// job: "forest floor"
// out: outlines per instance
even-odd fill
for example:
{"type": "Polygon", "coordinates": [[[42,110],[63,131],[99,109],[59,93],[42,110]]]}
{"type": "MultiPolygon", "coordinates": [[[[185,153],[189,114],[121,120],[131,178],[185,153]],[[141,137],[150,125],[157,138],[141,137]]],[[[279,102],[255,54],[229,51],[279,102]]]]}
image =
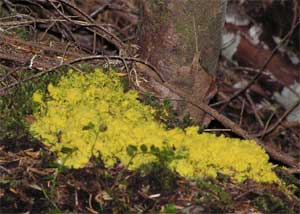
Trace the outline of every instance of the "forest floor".
{"type": "MultiPolygon", "coordinates": [[[[58,1],[20,1],[0,1],[0,159],[0,213],[127,213],[131,212],[170,213],[300,213],[300,171],[298,167],[300,159],[300,35],[299,6],[296,0],[283,3],[279,1],[231,1],[226,19],[224,38],[225,42],[218,67],[217,92],[209,105],[228,118],[229,118],[254,137],[259,139],[271,148],[281,152],[285,158],[295,162],[282,162],[275,157],[270,157],[272,163],[276,166],[275,171],[285,184],[285,187],[275,184],[262,184],[249,180],[239,183],[221,174],[215,179],[205,178],[190,180],[159,166],[143,171],[130,171],[120,165],[107,169],[97,160],[92,159],[90,165],[81,169],[68,169],[55,163],[55,156],[40,142],[30,136],[26,124],[33,119],[30,101],[34,91],[40,87],[45,87],[49,81],[55,81],[70,68],[82,72],[93,67],[111,66],[126,74],[134,80],[135,76],[128,75],[128,69],[132,71],[135,63],[148,64],[135,56],[119,57],[118,52],[123,42],[129,43],[133,42],[138,23],[136,8],[128,1],[84,1],[76,6],[58,1]],[[93,25],[93,19],[102,25],[93,25]]],[[[212,120],[203,130],[232,137],[238,136],[222,125],[222,121],[212,120]]],[[[168,125],[184,127],[193,123],[189,118],[181,121],[173,114],[167,119],[168,125]]],[[[152,96],[140,100],[158,107],[162,105],[152,96]]]]}

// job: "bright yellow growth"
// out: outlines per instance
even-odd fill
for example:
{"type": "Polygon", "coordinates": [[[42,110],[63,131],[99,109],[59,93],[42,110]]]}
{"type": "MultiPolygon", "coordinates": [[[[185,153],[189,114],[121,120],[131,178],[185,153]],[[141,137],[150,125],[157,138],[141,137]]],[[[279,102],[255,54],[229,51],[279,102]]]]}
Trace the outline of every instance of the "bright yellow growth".
{"type": "Polygon", "coordinates": [[[92,156],[100,157],[107,167],[111,167],[119,160],[125,166],[132,170],[150,162],[158,161],[157,156],[150,152],[151,146],[156,148],[172,150],[176,154],[185,154],[179,158],[175,158],[167,163],[168,167],[176,171],[183,176],[192,177],[207,176],[216,177],[218,172],[228,175],[238,181],[249,179],[262,182],[276,182],[278,179],[272,170],[272,166],[268,161],[268,157],[263,149],[251,141],[227,138],[223,136],[217,137],[212,134],[197,134],[197,127],[191,127],[184,130],[179,129],[167,130],[163,124],[157,122],[154,117],[155,111],[152,107],[144,105],[137,100],[137,93],[133,91],[124,92],[119,76],[115,72],[111,71],[106,74],[97,69],[92,73],[84,75],[70,71],[68,75],[62,78],[57,86],[49,85],[47,96],[37,92],[33,95],[33,100],[40,105],[39,109],[35,114],[36,121],[32,124],[30,129],[33,135],[38,138],[54,152],[58,155],[58,162],[68,167],[78,168],[83,167],[87,164],[92,156]],[[134,155],[130,155],[127,148],[134,146],[137,150],[134,155]]]}

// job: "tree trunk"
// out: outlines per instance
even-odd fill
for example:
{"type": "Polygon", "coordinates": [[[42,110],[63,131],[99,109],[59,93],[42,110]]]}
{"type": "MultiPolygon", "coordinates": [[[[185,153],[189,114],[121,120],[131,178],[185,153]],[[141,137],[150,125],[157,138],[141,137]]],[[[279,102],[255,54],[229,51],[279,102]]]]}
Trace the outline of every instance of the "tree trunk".
{"type": "MultiPolygon", "coordinates": [[[[209,102],[208,95],[214,85],[213,81],[216,70],[221,44],[221,36],[225,10],[226,0],[148,0],[146,1],[140,1],[143,13],[141,19],[141,24],[138,29],[138,43],[140,47],[140,56],[155,66],[167,84],[159,82],[157,79],[152,81],[150,87],[156,94],[173,99],[179,98],[178,94],[166,86],[167,85],[174,89],[179,90],[187,96],[191,96],[198,102],[209,102]]],[[[203,112],[188,104],[173,102],[174,106],[182,116],[187,113],[197,122],[201,122],[203,117],[203,112]]]]}

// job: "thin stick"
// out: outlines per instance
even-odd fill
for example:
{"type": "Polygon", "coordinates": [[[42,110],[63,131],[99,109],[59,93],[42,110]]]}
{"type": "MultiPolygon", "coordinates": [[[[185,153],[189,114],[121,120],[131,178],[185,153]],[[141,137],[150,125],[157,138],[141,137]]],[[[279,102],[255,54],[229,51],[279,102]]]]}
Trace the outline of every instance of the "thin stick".
{"type": "Polygon", "coordinates": [[[267,135],[277,128],[282,122],[293,110],[299,106],[300,102],[300,100],[299,100],[287,110],[277,121],[274,125],[267,130],[262,132],[255,135],[251,135],[254,137],[261,137],[267,135]]]}
{"type": "Polygon", "coordinates": [[[261,127],[264,127],[264,123],[263,123],[261,118],[256,109],[255,104],[252,99],[249,93],[246,93],[246,96],[250,104],[250,106],[251,106],[255,116],[261,127]]]}
{"type": "Polygon", "coordinates": [[[239,126],[241,126],[243,121],[243,115],[245,107],[245,99],[243,99],[242,104],[242,108],[240,113],[240,117],[239,126]]]}

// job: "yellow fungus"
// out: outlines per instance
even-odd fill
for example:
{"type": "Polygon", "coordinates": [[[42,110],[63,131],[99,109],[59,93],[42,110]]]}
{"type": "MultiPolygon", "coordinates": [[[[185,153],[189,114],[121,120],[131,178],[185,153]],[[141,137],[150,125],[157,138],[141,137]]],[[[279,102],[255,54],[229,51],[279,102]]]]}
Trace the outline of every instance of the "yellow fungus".
{"type": "Polygon", "coordinates": [[[247,179],[251,179],[261,182],[277,182],[278,178],[272,170],[273,165],[268,162],[268,157],[264,150],[253,141],[228,138],[206,133],[198,134],[198,127],[189,127],[184,130],[177,128],[168,131],[164,124],[155,121],[155,109],[141,103],[137,100],[138,94],[134,91],[124,92],[120,79],[120,75],[113,71],[104,74],[101,70],[97,69],[93,73],[81,74],[71,71],[61,79],[57,86],[49,85],[48,90],[49,94],[43,98],[38,92],[33,95],[33,100],[40,104],[44,100],[44,107],[37,110],[34,114],[36,119],[30,127],[31,133],[45,144],[51,147],[51,151],[56,152],[58,157],[58,162],[72,168],[84,167],[89,161],[92,156],[100,157],[107,167],[111,167],[118,161],[131,170],[136,169],[143,165],[151,162],[158,161],[158,157],[150,152],[150,148],[157,148],[161,151],[165,148],[171,148],[175,155],[184,154],[181,158],[175,158],[167,163],[167,167],[186,177],[196,177],[205,176],[216,177],[218,172],[228,175],[237,181],[241,182],[247,179]],[[128,154],[129,146],[138,150],[134,156],[128,154]]]}

